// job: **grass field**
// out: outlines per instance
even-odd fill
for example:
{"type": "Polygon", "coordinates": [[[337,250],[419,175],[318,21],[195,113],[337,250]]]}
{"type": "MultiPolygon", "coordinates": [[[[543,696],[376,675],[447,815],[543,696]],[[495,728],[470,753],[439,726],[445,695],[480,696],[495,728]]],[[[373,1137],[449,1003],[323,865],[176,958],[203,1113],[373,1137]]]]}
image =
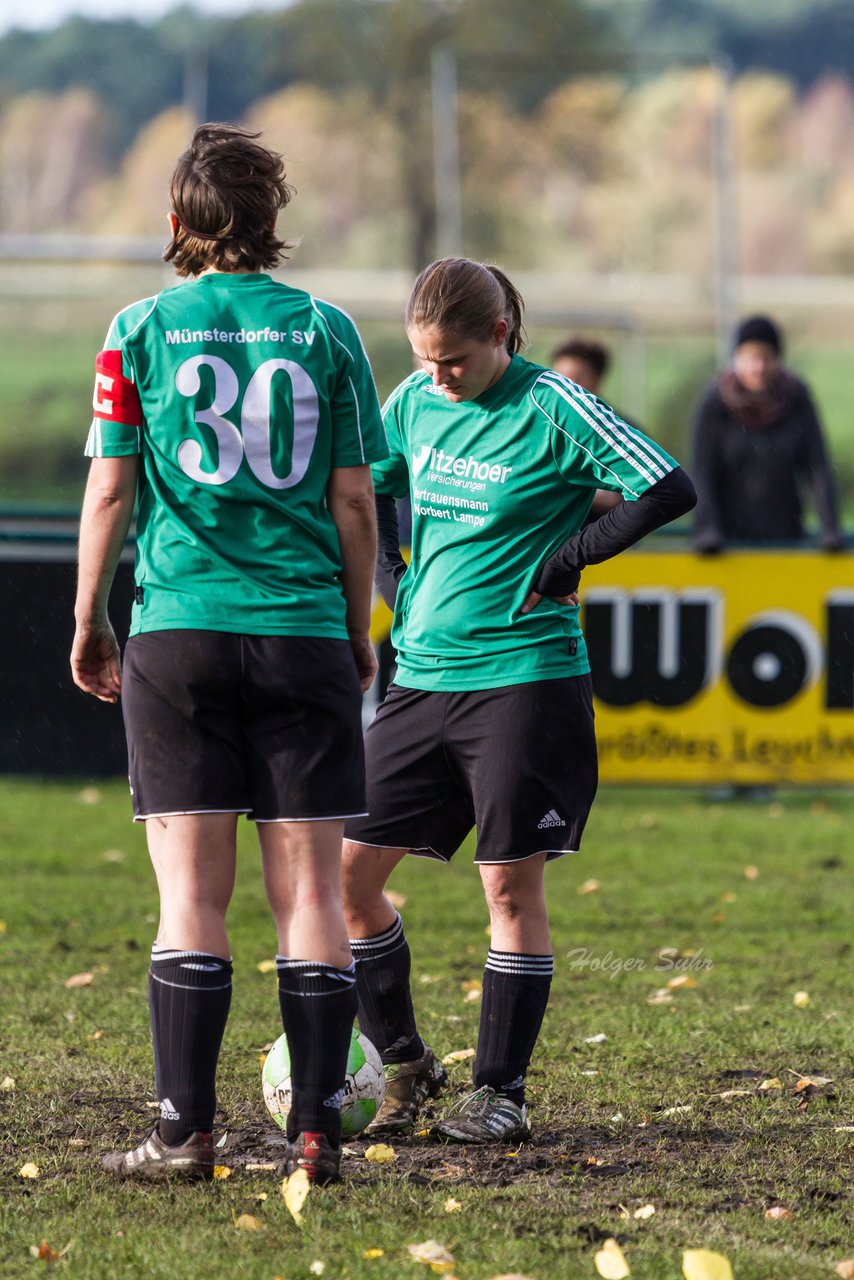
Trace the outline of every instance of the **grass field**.
{"type": "MultiPolygon", "coordinates": [[[[434,1238],[450,1250],[458,1280],[486,1280],[509,1272],[541,1280],[595,1278],[593,1255],[607,1237],[618,1238],[636,1280],[677,1280],[682,1249],[706,1246],[728,1256],[737,1280],[820,1280],[854,1252],[851,1205],[845,1198],[852,1138],[851,847],[854,794],[781,793],[771,804],[712,804],[697,793],[605,790],[590,821],[583,854],[548,868],[557,970],[552,1001],[530,1080],[534,1140],[517,1150],[470,1151],[412,1138],[394,1142],[395,1164],[371,1165],[355,1141],[342,1186],[309,1195],[302,1231],[291,1220],[273,1174],[245,1166],[274,1159],[275,1132],[260,1100],[259,1050],[279,1033],[275,977],[257,967],[275,953],[250,826],[242,824],[241,873],[232,911],[235,993],[220,1074],[222,1160],[233,1174],[209,1187],[114,1186],[97,1171],[101,1151],[133,1140],[153,1117],[145,984],[147,952],[155,930],[155,895],[141,831],[131,825],[124,785],[6,781],[0,782],[2,1041],[0,1045],[0,1275],[9,1280],[43,1273],[30,1246],[70,1247],[53,1269],[70,1280],[306,1279],[322,1272],[326,1280],[396,1280],[433,1274],[408,1256],[406,1245],[434,1238]],[[91,973],[91,985],[67,988],[69,976],[91,973]],[[241,1213],[255,1217],[258,1230],[238,1229],[241,1213]],[[39,1166],[38,1179],[19,1176],[26,1161],[39,1166]],[[800,1087],[808,1075],[830,1082],[800,1087]],[[790,1216],[765,1217],[777,1205],[790,1216]],[[648,1203],[655,1215],[634,1217],[648,1203]]],[[[412,860],[396,878],[414,955],[416,1004],[424,1034],[440,1054],[473,1047],[479,1007],[467,988],[481,978],[487,919],[469,857],[463,853],[450,870],[412,860]]],[[[468,1063],[451,1067],[453,1097],[467,1084],[468,1063]]]]}

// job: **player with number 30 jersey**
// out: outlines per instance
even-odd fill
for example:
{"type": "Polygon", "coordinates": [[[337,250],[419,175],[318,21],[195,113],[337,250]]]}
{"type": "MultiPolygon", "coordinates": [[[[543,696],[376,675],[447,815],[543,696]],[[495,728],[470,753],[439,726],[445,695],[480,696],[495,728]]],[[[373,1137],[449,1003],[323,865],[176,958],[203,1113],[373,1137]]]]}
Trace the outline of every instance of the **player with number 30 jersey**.
{"type": "Polygon", "coordinates": [[[353,965],[341,908],[340,861],[344,818],[366,812],[360,697],[377,670],[369,634],[376,531],[370,464],[388,456],[373,379],[358,333],[344,312],[266,275],[288,246],[276,237],[276,217],[292,198],[280,157],[239,127],[200,125],[171,177],[170,244],[163,255],[187,282],[126,308],[114,319],[96,365],[93,419],[85,451],[92,459],[82,514],[72,671],[78,687],[108,703],[122,699],[135,818],[144,821],[162,909],[149,969],[149,1002],[160,1118],[136,1149],[106,1154],[103,1167],[121,1179],[212,1178],[216,1067],[230,1003],[232,966],[225,918],[235,880],[237,815],[246,814],[257,824],[265,886],[277,929],[280,1014],[290,1050],[292,1095],[282,1172],[304,1171],[317,1183],[337,1179],[341,1152],[340,1110],[356,1002],[353,965]],[[107,613],[108,594],[136,501],[138,507],[135,598],[130,636],[122,659],[107,613]]]}

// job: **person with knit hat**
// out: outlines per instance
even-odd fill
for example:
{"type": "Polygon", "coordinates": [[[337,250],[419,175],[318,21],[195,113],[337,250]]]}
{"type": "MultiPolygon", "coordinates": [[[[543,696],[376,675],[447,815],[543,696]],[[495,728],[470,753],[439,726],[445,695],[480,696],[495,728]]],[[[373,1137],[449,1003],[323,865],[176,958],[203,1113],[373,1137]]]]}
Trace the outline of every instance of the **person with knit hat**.
{"type": "Polygon", "coordinates": [[[756,315],[743,319],[734,332],[732,361],[703,394],[694,417],[694,475],[698,496],[694,522],[694,547],[703,554],[719,552],[727,542],[762,543],[800,542],[804,537],[802,493],[809,488],[819,518],[821,547],[834,552],[844,545],[838,521],[835,481],[819,419],[807,386],[783,365],[784,340],[779,326],[767,316],[756,315]]]}

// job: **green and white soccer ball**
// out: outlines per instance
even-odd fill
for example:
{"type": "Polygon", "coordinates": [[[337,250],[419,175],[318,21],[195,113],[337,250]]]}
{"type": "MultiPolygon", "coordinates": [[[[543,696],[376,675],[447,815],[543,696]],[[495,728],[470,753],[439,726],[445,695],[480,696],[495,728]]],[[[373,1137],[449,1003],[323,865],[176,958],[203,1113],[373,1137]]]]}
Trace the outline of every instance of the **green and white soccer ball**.
{"type": "MultiPolygon", "coordinates": [[[[381,1058],[374,1045],[354,1028],[348,1056],[341,1111],[342,1133],[345,1138],[355,1136],[375,1118],[384,1096],[385,1080],[381,1058]]],[[[262,1070],[262,1081],[265,1104],[277,1125],[284,1130],[291,1105],[291,1063],[286,1037],[283,1033],[273,1045],[266,1058],[262,1070]]]]}

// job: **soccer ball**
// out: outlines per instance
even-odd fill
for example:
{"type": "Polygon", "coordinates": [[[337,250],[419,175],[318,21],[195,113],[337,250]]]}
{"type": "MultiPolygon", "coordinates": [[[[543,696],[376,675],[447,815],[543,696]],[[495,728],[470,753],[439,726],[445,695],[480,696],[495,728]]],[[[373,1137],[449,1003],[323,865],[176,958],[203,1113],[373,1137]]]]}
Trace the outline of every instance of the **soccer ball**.
{"type": "MultiPolygon", "coordinates": [[[[355,1136],[374,1119],[383,1099],[385,1083],[382,1061],[374,1045],[354,1028],[352,1034],[341,1108],[342,1133],[345,1138],[355,1136]]],[[[266,1106],[277,1125],[284,1130],[291,1105],[291,1066],[286,1036],[282,1034],[273,1045],[264,1062],[262,1070],[263,1093],[266,1106]]]]}

